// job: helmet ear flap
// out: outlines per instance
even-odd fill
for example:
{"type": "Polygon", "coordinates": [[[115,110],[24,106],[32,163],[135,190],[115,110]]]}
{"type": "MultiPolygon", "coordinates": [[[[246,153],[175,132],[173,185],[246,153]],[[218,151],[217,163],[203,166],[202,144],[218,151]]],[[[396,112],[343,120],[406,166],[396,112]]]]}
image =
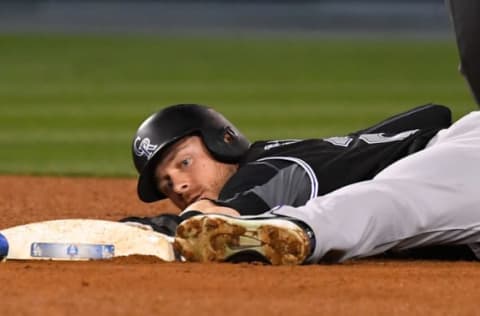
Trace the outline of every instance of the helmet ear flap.
{"type": "Polygon", "coordinates": [[[226,144],[231,144],[234,140],[235,133],[234,132],[230,127],[226,127],[225,130],[224,134],[223,139],[226,144]]]}
{"type": "Polygon", "coordinates": [[[209,130],[201,135],[204,142],[209,151],[216,160],[227,163],[238,163],[244,156],[250,146],[250,142],[239,132],[232,126],[226,126],[219,130],[209,130]]]}

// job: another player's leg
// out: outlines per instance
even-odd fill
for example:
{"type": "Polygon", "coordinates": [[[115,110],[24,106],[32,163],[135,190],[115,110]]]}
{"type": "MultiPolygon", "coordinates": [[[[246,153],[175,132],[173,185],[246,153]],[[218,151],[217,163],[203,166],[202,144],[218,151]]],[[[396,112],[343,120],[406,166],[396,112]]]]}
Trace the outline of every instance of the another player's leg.
{"type": "Polygon", "coordinates": [[[310,229],[301,223],[285,217],[251,218],[241,218],[215,214],[195,216],[184,221],[178,226],[175,243],[175,247],[187,261],[205,262],[240,261],[264,261],[273,264],[302,264],[309,255],[314,247],[314,239],[310,229]]]}
{"type": "Polygon", "coordinates": [[[476,100],[479,105],[480,103],[480,42],[479,36],[480,30],[480,1],[476,0],[447,0],[449,7],[454,28],[461,61],[461,71],[465,76],[470,86],[476,100]]]}

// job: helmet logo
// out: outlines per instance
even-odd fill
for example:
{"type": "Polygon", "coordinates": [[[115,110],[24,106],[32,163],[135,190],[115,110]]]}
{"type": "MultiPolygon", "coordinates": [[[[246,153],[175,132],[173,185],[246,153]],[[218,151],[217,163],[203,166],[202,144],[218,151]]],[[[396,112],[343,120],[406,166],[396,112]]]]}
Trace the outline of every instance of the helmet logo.
{"type": "Polygon", "coordinates": [[[134,142],[133,145],[135,154],[139,157],[146,156],[148,160],[152,157],[158,147],[158,145],[152,144],[151,145],[150,140],[151,139],[147,138],[142,139],[141,137],[137,137],[134,142]]]}

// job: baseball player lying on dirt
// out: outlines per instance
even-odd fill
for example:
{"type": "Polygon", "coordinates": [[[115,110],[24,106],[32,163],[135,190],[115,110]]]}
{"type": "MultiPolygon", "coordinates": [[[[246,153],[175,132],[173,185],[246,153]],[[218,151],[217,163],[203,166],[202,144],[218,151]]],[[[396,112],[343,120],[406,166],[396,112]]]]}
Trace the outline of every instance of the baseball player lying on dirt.
{"type": "Polygon", "coordinates": [[[207,107],[192,104],[170,106],[152,115],[141,124],[133,140],[133,158],[139,174],[138,195],[145,203],[168,198],[184,211],[180,216],[169,214],[151,218],[131,218],[123,219],[152,226],[156,230],[173,235],[176,231],[176,248],[189,261],[242,261],[261,260],[276,264],[298,264],[324,261],[335,262],[392,251],[435,245],[472,245],[480,240],[480,197],[477,193],[477,180],[480,176],[476,163],[480,157],[480,112],[473,112],[452,125],[449,108],[438,105],[428,105],[419,107],[347,136],[322,139],[261,141],[252,144],[222,115],[207,107]]]}
{"type": "MultiPolygon", "coordinates": [[[[396,116],[364,130],[343,137],[309,140],[285,140],[250,143],[227,119],[211,109],[196,105],[177,105],[165,109],[147,119],[138,130],[133,143],[133,158],[139,174],[138,191],[140,197],[145,203],[168,198],[185,211],[179,216],[170,214],[149,218],[128,218],[123,220],[148,225],[159,231],[176,236],[176,247],[185,259],[193,261],[264,260],[273,264],[295,264],[325,261],[336,262],[383,253],[439,245],[462,245],[480,258],[480,195],[477,191],[480,168],[476,165],[480,158],[480,112],[472,112],[451,125],[450,111],[443,106],[427,105],[396,116]]],[[[478,103],[480,99],[480,65],[478,61],[480,20],[480,3],[476,0],[447,0],[459,50],[462,70],[478,103]]]]}

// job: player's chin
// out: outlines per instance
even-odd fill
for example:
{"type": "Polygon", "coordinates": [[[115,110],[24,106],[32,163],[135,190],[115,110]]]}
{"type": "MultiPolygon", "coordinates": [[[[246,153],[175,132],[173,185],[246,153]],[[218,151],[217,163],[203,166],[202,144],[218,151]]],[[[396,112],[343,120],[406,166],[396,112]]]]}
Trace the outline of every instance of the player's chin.
{"type": "Polygon", "coordinates": [[[174,199],[170,198],[170,199],[174,205],[180,209],[181,210],[183,210],[189,206],[189,205],[186,201],[174,199]]]}

